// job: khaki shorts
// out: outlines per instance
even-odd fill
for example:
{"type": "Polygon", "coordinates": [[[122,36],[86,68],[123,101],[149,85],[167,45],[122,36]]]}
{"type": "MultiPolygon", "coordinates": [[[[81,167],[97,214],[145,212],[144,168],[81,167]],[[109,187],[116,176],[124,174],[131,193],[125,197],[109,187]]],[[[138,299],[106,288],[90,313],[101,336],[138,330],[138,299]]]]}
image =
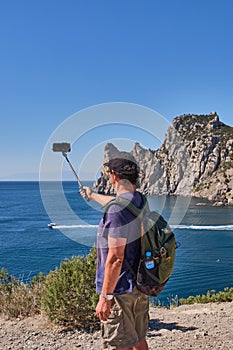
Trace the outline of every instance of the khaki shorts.
{"type": "Polygon", "coordinates": [[[111,313],[107,321],[102,321],[101,324],[102,335],[103,349],[111,349],[137,346],[139,342],[145,339],[148,327],[149,313],[149,297],[139,291],[135,287],[132,293],[129,293],[115,296],[112,301],[111,313]]]}

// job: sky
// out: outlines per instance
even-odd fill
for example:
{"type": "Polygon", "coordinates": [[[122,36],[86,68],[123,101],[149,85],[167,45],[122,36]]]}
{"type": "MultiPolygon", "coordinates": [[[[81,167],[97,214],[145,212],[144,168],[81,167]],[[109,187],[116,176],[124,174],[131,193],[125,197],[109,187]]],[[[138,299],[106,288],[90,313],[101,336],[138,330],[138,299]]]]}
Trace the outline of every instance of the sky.
{"type": "MultiPolygon", "coordinates": [[[[204,114],[216,111],[223,122],[233,127],[233,23],[232,19],[233,5],[232,0],[198,0],[194,1],[184,0],[144,1],[132,0],[19,0],[0,0],[0,116],[1,120],[0,135],[1,157],[0,180],[33,180],[39,177],[41,160],[51,137],[72,116],[93,106],[115,102],[144,106],[158,112],[170,123],[174,117],[185,113],[204,114]]],[[[126,147],[127,140],[138,141],[145,147],[156,149],[156,141],[142,130],[133,131],[127,127],[116,124],[107,126],[103,131],[97,127],[86,134],[86,140],[81,153],[91,155],[81,174],[88,179],[93,177],[91,167],[98,167],[103,151],[103,144],[109,140],[120,139],[119,144],[126,147]]],[[[70,155],[77,169],[83,160],[72,151],[70,155]]],[[[145,128],[150,129],[149,122],[145,119],[145,128]]],[[[80,121],[85,124],[85,118],[80,121]]]]}

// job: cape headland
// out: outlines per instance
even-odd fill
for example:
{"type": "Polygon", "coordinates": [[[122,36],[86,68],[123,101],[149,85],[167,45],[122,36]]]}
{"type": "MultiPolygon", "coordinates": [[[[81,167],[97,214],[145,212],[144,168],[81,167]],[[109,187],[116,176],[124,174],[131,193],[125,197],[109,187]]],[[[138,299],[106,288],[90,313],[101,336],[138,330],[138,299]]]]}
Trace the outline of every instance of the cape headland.
{"type": "MultiPolygon", "coordinates": [[[[175,117],[167,131],[163,142],[159,149],[155,150],[143,148],[139,143],[135,143],[132,153],[137,161],[142,172],[139,183],[139,188],[144,194],[153,195],[173,195],[188,196],[208,199],[215,205],[233,205],[233,127],[226,125],[220,121],[218,114],[212,111],[210,114],[206,115],[187,114],[175,117]]],[[[99,193],[112,194],[114,190],[109,181],[109,176],[103,166],[101,173],[101,177],[95,182],[94,186],[99,193]]],[[[104,156],[104,162],[108,160],[111,155],[118,150],[112,143],[107,143],[105,147],[104,156]]]]}

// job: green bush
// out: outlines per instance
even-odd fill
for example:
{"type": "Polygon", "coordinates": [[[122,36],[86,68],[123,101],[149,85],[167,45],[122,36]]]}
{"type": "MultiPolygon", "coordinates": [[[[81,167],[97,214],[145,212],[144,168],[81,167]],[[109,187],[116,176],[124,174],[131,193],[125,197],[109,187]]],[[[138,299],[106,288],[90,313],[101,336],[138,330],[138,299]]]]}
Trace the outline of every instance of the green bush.
{"type": "Polygon", "coordinates": [[[33,283],[29,284],[23,284],[20,280],[10,276],[6,270],[2,269],[0,272],[0,313],[4,314],[7,317],[11,318],[24,316],[29,316],[34,314],[39,313],[40,307],[41,279],[43,279],[42,275],[38,276],[33,283]]]}
{"type": "Polygon", "coordinates": [[[222,302],[233,301],[233,288],[225,288],[224,291],[217,292],[214,290],[208,291],[206,295],[189,296],[188,298],[181,298],[179,301],[181,305],[186,304],[202,303],[217,302],[222,302]]]}
{"type": "Polygon", "coordinates": [[[55,322],[74,326],[88,327],[96,323],[95,309],[98,299],[98,295],[95,291],[95,286],[96,254],[96,250],[95,248],[85,257],[72,257],[72,260],[67,259],[61,263],[60,267],[55,270],[50,272],[46,277],[43,285],[43,289],[41,297],[41,308],[50,320],[55,322]]]}
{"type": "Polygon", "coordinates": [[[43,311],[50,320],[71,326],[78,326],[87,328],[96,324],[95,308],[99,298],[95,290],[96,250],[95,248],[85,257],[73,257],[71,260],[67,259],[61,263],[60,267],[45,276],[41,273],[37,276],[33,278],[30,284],[26,284],[12,276],[3,268],[0,272],[0,313],[9,318],[32,316],[32,315],[43,311]]]}

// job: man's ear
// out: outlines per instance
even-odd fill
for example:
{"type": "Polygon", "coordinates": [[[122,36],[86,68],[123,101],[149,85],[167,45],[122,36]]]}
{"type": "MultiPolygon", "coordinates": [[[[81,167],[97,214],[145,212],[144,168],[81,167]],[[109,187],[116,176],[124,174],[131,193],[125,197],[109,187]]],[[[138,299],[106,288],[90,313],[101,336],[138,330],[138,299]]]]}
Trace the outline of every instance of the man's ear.
{"type": "Polygon", "coordinates": [[[119,178],[117,174],[113,171],[112,170],[112,174],[114,183],[117,181],[119,181],[119,178]]]}

